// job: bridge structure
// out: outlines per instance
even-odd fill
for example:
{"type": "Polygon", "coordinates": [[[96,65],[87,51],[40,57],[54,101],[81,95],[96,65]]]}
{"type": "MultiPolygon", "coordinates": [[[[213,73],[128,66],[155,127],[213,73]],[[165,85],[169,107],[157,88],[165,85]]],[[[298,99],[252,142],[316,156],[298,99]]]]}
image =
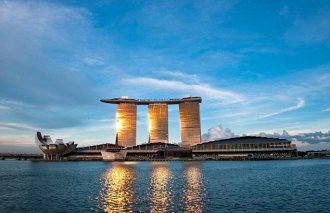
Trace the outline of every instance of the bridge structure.
{"type": "Polygon", "coordinates": [[[17,160],[39,160],[43,159],[43,154],[22,154],[6,153],[0,153],[0,160],[6,160],[10,159],[17,160]]]}
{"type": "Polygon", "coordinates": [[[148,141],[150,143],[169,143],[168,130],[168,105],[174,104],[179,106],[180,127],[181,137],[181,146],[186,147],[201,143],[200,111],[200,104],[202,101],[201,97],[187,97],[179,99],[130,99],[125,96],[121,98],[102,99],[101,102],[117,105],[116,120],[116,145],[124,147],[131,147],[136,145],[136,137],[137,109],[137,105],[148,105],[149,136],[148,141]]]}

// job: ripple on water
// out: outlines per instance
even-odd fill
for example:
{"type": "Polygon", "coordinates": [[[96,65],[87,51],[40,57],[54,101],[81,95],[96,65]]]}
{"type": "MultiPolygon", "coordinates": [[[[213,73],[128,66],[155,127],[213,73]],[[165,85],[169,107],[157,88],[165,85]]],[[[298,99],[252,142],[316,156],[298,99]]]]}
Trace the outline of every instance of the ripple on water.
{"type": "Polygon", "coordinates": [[[115,163],[97,162],[37,163],[25,161],[0,161],[0,202],[1,212],[133,212],[272,212],[327,212],[330,208],[329,190],[330,186],[330,160],[306,160],[304,161],[212,162],[124,162],[115,163]]]}

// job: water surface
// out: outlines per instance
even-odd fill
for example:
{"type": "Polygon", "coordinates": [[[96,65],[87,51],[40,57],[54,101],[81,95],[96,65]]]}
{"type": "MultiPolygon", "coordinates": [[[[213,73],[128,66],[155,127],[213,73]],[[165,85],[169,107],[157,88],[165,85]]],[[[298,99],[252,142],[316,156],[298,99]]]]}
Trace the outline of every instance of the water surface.
{"type": "Polygon", "coordinates": [[[0,206],[1,212],[157,212],[288,212],[329,212],[330,206],[330,160],[294,160],[292,161],[231,161],[183,162],[49,162],[11,161],[0,161],[0,206]]]}

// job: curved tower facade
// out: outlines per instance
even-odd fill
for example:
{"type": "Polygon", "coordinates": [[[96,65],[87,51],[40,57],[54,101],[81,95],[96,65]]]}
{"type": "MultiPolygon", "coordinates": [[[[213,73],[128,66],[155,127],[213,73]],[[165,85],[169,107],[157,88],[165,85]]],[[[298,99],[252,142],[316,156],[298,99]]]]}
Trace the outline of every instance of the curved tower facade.
{"type": "Polygon", "coordinates": [[[195,144],[199,144],[201,142],[201,138],[200,117],[200,112],[199,103],[197,102],[185,102],[179,104],[180,121],[181,133],[181,138],[182,146],[188,147],[195,144]]]}
{"type": "Polygon", "coordinates": [[[148,110],[149,130],[149,143],[155,143],[157,142],[168,143],[168,105],[163,103],[159,104],[155,103],[156,104],[152,104],[148,105],[148,110]]]}
{"type": "Polygon", "coordinates": [[[132,146],[136,145],[136,127],[137,109],[136,104],[128,103],[121,103],[117,105],[116,126],[116,145],[126,147],[132,146]]]}

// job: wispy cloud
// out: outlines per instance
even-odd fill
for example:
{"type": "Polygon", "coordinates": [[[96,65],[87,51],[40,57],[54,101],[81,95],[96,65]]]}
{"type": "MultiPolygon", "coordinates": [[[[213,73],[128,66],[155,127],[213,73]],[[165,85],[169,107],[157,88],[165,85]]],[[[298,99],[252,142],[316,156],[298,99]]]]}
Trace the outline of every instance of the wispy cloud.
{"type": "MultiPolygon", "coordinates": [[[[103,120],[115,115],[115,107],[99,103],[100,98],[128,95],[134,98],[166,98],[181,97],[185,95],[202,96],[201,112],[202,126],[214,125],[220,121],[224,124],[241,132],[259,132],[260,128],[267,129],[286,129],[291,131],[288,124],[299,122],[309,131],[316,130],[325,130],[329,125],[329,120],[318,106],[329,106],[329,96],[330,66],[327,53],[329,48],[329,8],[326,3],[312,4],[304,2],[295,5],[261,4],[257,7],[241,4],[237,1],[213,0],[209,1],[145,2],[123,4],[119,1],[110,1],[102,5],[102,11],[99,10],[99,3],[80,3],[68,4],[61,1],[0,1],[0,124],[0,135],[10,134],[17,143],[21,140],[15,136],[28,135],[36,128],[47,131],[52,135],[61,135],[77,141],[80,145],[105,142],[114,137],[113,121],[103,120]],[[275,35],[283,35],[283,21],[292,25],[287,31],[285,38],[287,42],[319,44],[310,49],[300,49],[296,51],[297,46],[285,45],[275,35]],[[246,15],[246,10],[273,21],[271,32],[268,25],[255,19],[246,19],[246,25],[256,26],[252,29],[242,26],[241,21],[246,15]],[[287,113],[302,107],[291,97],[303,97],[312,109],[307,113],[302,114],[303,110],[287,113]],[[271,117],[275,119],[260,119],[260,115],[271,117]],[[311,10],[301,10],[310,4],[311,10]],[[286,112],[289,116],[275,116],[286,112]],[[304,63],[300,62],[297,58],[303,58],[304,63]]],[[[174,120],[172,128],[177,130],[177,111],[168,120],[174,120]]],[[[174,132],[173,137],[179,142],[179,132],[174,132]]],[[[139,120],[144,119],[145,115],[139,113],[139,120]]],[[[295,125],[298,133],[302,127],[295,125]]],[[[138,143],[145,140],[138,139],[138,143]]]]}
{"type": "Polygon", "coordinates": [[[8,110],[9,108],[9,107],[1,105],[0,106],[0,110],[8,110]]]}
{"type": "Polygon", "coordinates": [[[289,11],[289,7],[286,5],[284,5],[278,12],[279,15],[284,16],[288,15],[289,11]]]}
{"type": "Polygon", "coordinates": [[[261,116],[260,118],[266,118],[271,117],[284,113],[299,109],[303,107],[304,107],[305,103],[306,102],[302,99],[298,99],[297,104],[293,106],[285,108],[275,112],[267,114],[261,116]]]}
{"type": "Polygon", "coordinates": [[[84,100],[91,100],[91,89],[82,93],[81,91],[88,87],[89,83],[88,79],[71,70],[65,64],[61,59],[65,54],[67,60],[72,59],[76,51],[82,53],[83,49],[82,45],[78,46],[79,41],[85,40],[85,35],[89,35],[90,27],[88,16],[86,11],[81,9],[66,7],[56,4],[31,2],[24,4],[20,2],[15,2],[9,1],[0,6],[0,39],[1,43],[0,60],[0,83],[1,85],[0,94],[3,98],[26,104],[36,103],[44,105],[65,102],[69,105],[70,103],[85,102],[84,100]],[[52,54],[57,51],[62,52],[55,57],[52,54]],[[75,24],[75,29],[69,24],[75,24]]]}
{"type": "Polygon", "coordinates": [[[326,108],[328,109],[324,109],[323,112],[330,112],[330,108],[326,108]]]}
{"type": "Polygon", "coordinates": [[[37,128],[34,127],[26,124],[16,123],[0,123],[0,130],[1,128],[8,129],[18,130],[29,131],[37,131],[37,128]]]}
{"type": "Polygon", "coordinates": [[[300,42],[309,43],[313,43],[325,41],[329,41],[330,37],[330,11],[329,8],[318,11],[314,16],[308,18],[304,18],[297,16],[293,26],[289,28],[285,35],[285,39],[288,41],[295,43],[300,42]]]}
{"type": "Polygon", "coordinates": [[[226,103],[231,103],[240,102],[244,100],[244,99],[241,95],[234,92],[219,89],[206,84],[188,84],[183,82],[171,80],[162,80],[153,78],[141,77],[131,78],[121,81],[125,84],[135,85],[142,86],[145,88],[159,89],[171,91],[178,91],[182,92],[186,94],[201,95],[207,99],[216,100],[220,100],[226,103]]]}
{"type": "Polygon", "coordinates": [[[161,70],[160,70],[154,72],[156,73],[156,74],[162,77],[172,78],[177,79],[179,79],[183,81],[187,81],[195,83],[199,83],[200,81],[197,75],[195,74],[188,74],[184,72],[180,71],[161,70]]]}

